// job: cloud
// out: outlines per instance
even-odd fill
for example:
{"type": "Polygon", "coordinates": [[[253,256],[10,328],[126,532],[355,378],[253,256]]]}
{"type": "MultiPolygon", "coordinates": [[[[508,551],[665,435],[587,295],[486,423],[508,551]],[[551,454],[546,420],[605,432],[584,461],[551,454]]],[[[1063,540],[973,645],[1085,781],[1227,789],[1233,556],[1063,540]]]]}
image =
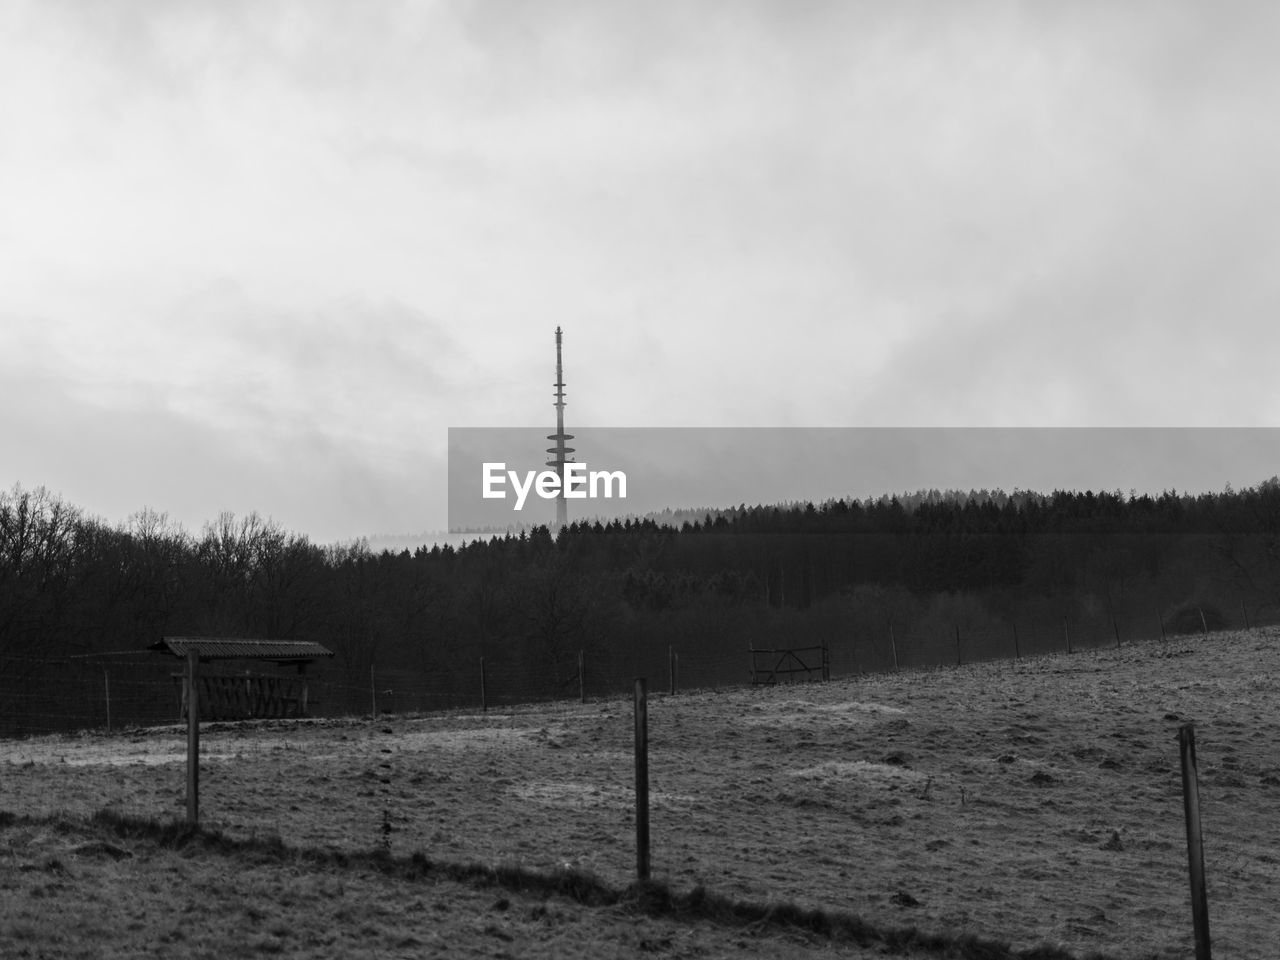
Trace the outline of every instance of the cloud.
{"type": "Polygon", "coordinates": [[[401,456],[371,456],[328,435],[322,426],[282,431],[275,435],[217,425],[159,404],[150,407],[138,401],[111,406],[79,401],[65,392],[64,385],[41,376],[5,371],[5,377],[18,401],[0,410],[0,428],[12,443],[6,462],[7,483],[48,487],[90,513],[116,524],[146,505],[166,513],[192,533],[225,509],[243,515],[255,510],[321,543],[377,533],[435,529],[444,525],[444,457],[405,444],[401,456]]]}
{"type": "Polygon", "coordinates": [[[118,329],[108,344],[88,345],[58,334],[57,324],[9,321],[4,328],[13,333],[2,374],[18,401],[7,408],[5,430],[13,439],[12,480],[59,489],[113,520],[149,504],[194,527],[223,509],[289,512],[301,532],[330,538],[443,524],[445,428],[437,418],[450,403],[465,403],[473,363],[442,327],[403,305],[349,299],[300,317],[254,301],[229,284],[191,295],[151,322],[118,329]]]}
{"type": "MultiPolygon", "coordinates": [[[[265,492],[278,470],[285,504],[303,468],[333,484],[323,498],[377,525],[441,448],[446,426],[549,422],[553,329],[564,326],[572,419],[602,425],[844,425],[878,423],[1265,423],[1279,413],[1269,390],[1278,231],[1268,213],[1279,191],[1278,64],[1267,48],[1280,12],[1258,4],[1220,11],[1189,2],[1067,5],[816,2],[706,5],[555,0],[540,4],[279,2],[84,4],[56,0],[7,4],[0,14],[0,260],[9,275],[0,292],[5,369],[64,419],[94,433],[141,424],[191,461],[208,465],[179,434],[185,429],[265,492]]],[[[32,407],[24,462],[71,464],[77,442],[32,407]]]]}

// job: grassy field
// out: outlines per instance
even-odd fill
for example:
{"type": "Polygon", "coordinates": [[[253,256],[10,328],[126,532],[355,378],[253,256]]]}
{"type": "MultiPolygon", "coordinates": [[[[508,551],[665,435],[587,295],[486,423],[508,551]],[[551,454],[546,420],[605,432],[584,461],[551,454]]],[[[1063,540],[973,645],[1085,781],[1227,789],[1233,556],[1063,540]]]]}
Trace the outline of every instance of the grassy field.
{"type": "Polygon", "coordinates": [[[649,713],[654,888],[635,888],[631,701],[556,704],[501,713],[204,726],[201,836],[183,832],[184,738],[180,727],[0,742],[0,891],[0,956],[12,956],[583,957],[878,956],[893,948],[908,956],[1031,956],[1185,957],[1193,954],[1176,732],[1184,722],[1196,723],[1214,952],[1223,957],[1270,957],[1280,936],[1276,896],[1280,870],[1280,632],[1223,633],[1097,652],[781,687],[651,695],[649,713]]]}

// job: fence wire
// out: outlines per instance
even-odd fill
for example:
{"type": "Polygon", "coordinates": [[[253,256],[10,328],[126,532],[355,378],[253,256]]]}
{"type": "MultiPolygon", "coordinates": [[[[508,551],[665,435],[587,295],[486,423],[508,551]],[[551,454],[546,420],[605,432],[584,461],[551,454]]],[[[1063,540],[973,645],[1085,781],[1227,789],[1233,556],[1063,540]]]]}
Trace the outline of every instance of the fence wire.
{"type": "MultiPolygon", "coordinates": [[[[744,685],[759,679],[750,639],[728,644],[723,638],[699,639],[686,636],[667,644],[655,643],[620,653],[605,649],[566,651],[531,668],[527,659],[498,655],[449,659],[445,667],[415,668],[371,662],[318,661],[307,669],[307,716],[330,718],[496,708],[529,703],[619,696],[630,690],[635,677],[647,676],[652,690],[668,692],[744,685]]],[[[1064,617],[1034,622],[924,623],[860,625],[855,632],[838,622],[816,623],[790,647],[825,646],[830,678],[1094,649],[1158,638],[1175,630],[1158,612],[1128,613],[1089,619],[1064,617]]],[[[134,652],[57,658],[0,656],[0,737],[15,737],[89,729],[114,730],[179,722],[182,716],[182,661],[158,654],[134,652]]],[[[1280,616],[1241,608],[1235,622],[1215,623],[1217,630],[1280,624],[1280,616]]],[[[272,668],[241,663],[210,665],[209,672],[222,676],[270,675],[272,668]]],[[[821,671],[778,675],[780,683],[821,679],[821,671]]],[[[776,641],[755,647],[784,648],[776,641]]],[[[297,676],[293,669],[276,673],[297,676]]]]}

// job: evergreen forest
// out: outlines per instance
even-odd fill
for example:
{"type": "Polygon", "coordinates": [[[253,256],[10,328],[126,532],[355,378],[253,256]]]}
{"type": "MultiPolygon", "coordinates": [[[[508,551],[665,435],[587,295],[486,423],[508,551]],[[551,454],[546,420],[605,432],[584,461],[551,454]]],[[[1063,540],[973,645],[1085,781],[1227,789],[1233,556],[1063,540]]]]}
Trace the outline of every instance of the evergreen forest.
{"type": "Polygon", "coordinates": [[[316,712],[329,714],[476,706],[485,683],[487,704],[621,692],[635,675],[654,677],[687,687],[747,682],[749,650],[828,645],[835,675],[1050,652],[1280,621],[1280,478],[1253,487],[1216,493],[925,491],[871,499],[736,507],[705,512],[676,525],[645,520],[571,523],[554,534],[546,527],[453,546],[374,552],[365,541],[321,546],[260,516],[221,514],[193,535],[151,509],[111,526],[42,488],[0,492],[0,733],[9,735],[103,724],[114,708],[116,723],[173,720],[175,663],[145,649],[165,635],[317,640],[335,654],[312,667],[316,712]]]}

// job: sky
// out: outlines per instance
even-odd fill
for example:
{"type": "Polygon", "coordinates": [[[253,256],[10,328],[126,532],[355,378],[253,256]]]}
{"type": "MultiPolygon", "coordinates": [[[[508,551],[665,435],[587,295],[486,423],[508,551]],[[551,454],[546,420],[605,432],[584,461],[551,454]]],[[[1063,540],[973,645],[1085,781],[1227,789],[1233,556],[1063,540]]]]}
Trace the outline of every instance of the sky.
{"type": "MultiPolygon", "coordinates": [[[[1280,59],[1272,55],[1280,8],[1263,2],[862,2],[838,0],[639,3],[616,0],[343,0],[0,1],[0,486],[44,487],[112,525],[147,507],[196,533],[220,512],[257,513],[319,542],[445,529],[448,428],[553,426],[554,329],[562,326],[570,427],[1278,427],[1280,350],[1280,59]]],[[[1205,462],[1204,488],[1222,489],[1227,464],[1205,462]]]]}

